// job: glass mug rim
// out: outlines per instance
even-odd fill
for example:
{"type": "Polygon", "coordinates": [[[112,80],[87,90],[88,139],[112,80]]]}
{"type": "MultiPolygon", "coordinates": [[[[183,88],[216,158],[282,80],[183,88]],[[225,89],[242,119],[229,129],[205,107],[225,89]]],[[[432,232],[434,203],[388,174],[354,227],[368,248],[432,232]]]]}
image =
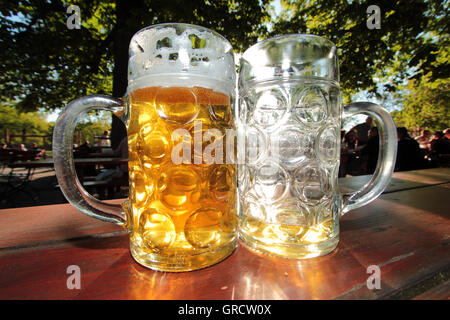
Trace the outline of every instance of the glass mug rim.
{"type": "MultiPolygon", "coordinates": [[[[130,44],[136,36],[143,32],[147,31],[151,29],[155,29],[171,27],[178,27],[176,26],[183,27],[188,28],[188,27],[203,31],[208,32],[219,38],[230,45],[231,48],[231,45],[228,39],[227,39],[216,31],[209,28],[194,24],[185,23],[169,22],[168,23],[164,23],[154,24],[143,28],[134,33],[130,41],[130,44]]],[[[129,51],[129,59],[133,56],[129,51]]]]}
{"type": "Polygon", "coordinates": [[[280,40],[287,40],[293,39],[291,40],[302,38],[308,38],[315,39],[319,41],[323,41],[325,45],[326,44],[330,45],[330,47],[336,47],[336,45],[330,40],[322,36],[312,34],[302,33],[291,33],[289,34],[277,35],[260,41],[256,43],[250,47],[245,51],[247,51],[253,48],[259,48],[259,47],[264,45],[268,42],[280,40]]]}
{"type": "Polygon", "coordinates": [[[227,86],[235,85],[236,79],[234,55],[232,45],[224,36],[209,28],[193,24],[171,22],[152,25],[141,29],[134,34],[129,43],[128,68],[128,83],[126,95],[135,90],[144,87],[162,84],[164,86],[185,86],[187,78],[194,79],[202,85],[212,89],[219,87],[228,94],[227,86]],[[198,44],[201,48],[195,47],[192,35],[204,40],[203,44],[198,44]],[[172,42],[171,37],[180,37],[185,36],[184,42],[172,42]],[[170,39],[162,47],[158,47],[158,42],[166,39],[170,39]],[[172,52],[176,54],[176,59],[166,55],[172,52]],[[152,34],[152,30],[160,30],[160,34],[156,31],[152,34]],[[191,41],[192,47],[186,45],[191,41]],[[208,85],[209,81],[214,83],[208,85]],[[190,29],[193,33],[189,34],[190,29]],[[200,37],[204,34],[205,38],[200,37]]]}
{"type": "Polygon", "coordinates": [[[298,79],[313,79],[331,81],[339,84],[339,72],[337,52],[337,48],[335,44],[326,38],[316,35],[298,33],[294,34],[280,35],[263,40],[251,46],[245,51],[240,59],[239,84],[240,90],[256,83],[272,80],[280,81],[298,79]]]}

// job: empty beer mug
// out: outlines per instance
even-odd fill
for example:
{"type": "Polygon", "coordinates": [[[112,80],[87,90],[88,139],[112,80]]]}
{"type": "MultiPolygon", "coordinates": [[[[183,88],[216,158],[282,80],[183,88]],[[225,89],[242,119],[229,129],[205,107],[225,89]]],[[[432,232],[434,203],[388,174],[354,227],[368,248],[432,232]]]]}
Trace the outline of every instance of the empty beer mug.
{"type": "Polygon", "coordinates": [[[238,168],[239,210],[239,236],[250,248],[266,253],[289,258],[307,258],[327,254],[337,247],[339,239],[339,217],[351,210],[363,206],[378,197],[389,183],[395,163],[397,143],[395,125],[388,112],[375,103],[363,102],[342,106],[339,83],[338,64],[335,44],[318,36],[294,34],[276,37],[258,43],[245,51],[240,61],[238,117],[243,154],[238,168]],[[378,164],[371,180],[359,191],[342,195],[338,189],[338,174],[340,162],[340,131],[342,119],[356,114],[364,114],[373,118],[378,128],[380,138],[378,164]]]}
{"type": "Polygon", "coordinates": [[[235,87],[236,74],[233,51],[229,42],[216,32],[199,26],[173,23],[150,26],[136,33],[130,42],[127,93],[123,99],[97,95],[83,97],[70,102],[60,115],[55,126],[53,141],[54,160],[57,177],[62,191],[72,205],[87,215],[126,227],[129,231],[131,255],[139,263],[154,270],[173,271],[189,271],[209,266],[222,260],[231,254],[237,245],[236,196],[236,165],[217,158],[226,130],[235,130],[234,113],[235,87]],[[126,125],[128,144],[129,198],[121,205],[114,205],[97,200],[87,193],[77,178],[72,155],[73,133],[76,121],[80,115],[94,109],[112,110],[126,125]]]}

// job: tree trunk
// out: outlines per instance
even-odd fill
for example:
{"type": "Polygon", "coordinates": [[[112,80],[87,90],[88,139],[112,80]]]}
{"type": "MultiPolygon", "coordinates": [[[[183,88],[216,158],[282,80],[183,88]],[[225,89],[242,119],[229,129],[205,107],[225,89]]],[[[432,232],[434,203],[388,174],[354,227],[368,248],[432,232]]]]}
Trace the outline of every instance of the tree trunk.
{"type": "MultiPolygon", "coordinates": [[[[135,31],[133,26],[128,25],[128,21],[130,21],[131,12],[133,2],[128,0],[116,0],[116,27],[114,28],[113,55],[114,62],[113,77],[113,97],[123,97],[125,94],[127,86],[128,51],[129,43],[135,31]]],[[[112,117],[111,139],[111,143],[113,150],[117,147],[122,139],[126,136],[126,128],[122,121],[114,115],[112,117]]]]}

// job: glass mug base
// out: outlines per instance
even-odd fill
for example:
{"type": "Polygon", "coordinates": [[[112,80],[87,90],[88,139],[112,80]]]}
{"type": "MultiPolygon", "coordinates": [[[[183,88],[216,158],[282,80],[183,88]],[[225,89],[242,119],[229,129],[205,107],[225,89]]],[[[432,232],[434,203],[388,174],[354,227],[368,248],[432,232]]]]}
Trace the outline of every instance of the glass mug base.
{"type": "Polygon", "coordinates": [[[164,256],[153,253],[149,253],[132,241],[130,241],[130,249],[132,257],[135,261],[143,266],[157,271],[180,272],[196,270],[208,267],[220,262],[230,256],[236,248],[237,244],[237,239],[236,239],[222,246],[209,251],[200,253],[196,255],[184,255],[164,256]]]}
{"type": "Polygon", "coordinates": [[[337,235],[334,237],[318,243],[312,244],[285,244],[281,243],[277,244],[271,243],[266,243],[253,237],[250,235],[244,233],[240,233],[240,238],[245,246],[251,250],[268,255],[278,257],[294,259],[307,259],[322,256],[330,253],[336,248],[339,242],[339,236],[337,235]]]}

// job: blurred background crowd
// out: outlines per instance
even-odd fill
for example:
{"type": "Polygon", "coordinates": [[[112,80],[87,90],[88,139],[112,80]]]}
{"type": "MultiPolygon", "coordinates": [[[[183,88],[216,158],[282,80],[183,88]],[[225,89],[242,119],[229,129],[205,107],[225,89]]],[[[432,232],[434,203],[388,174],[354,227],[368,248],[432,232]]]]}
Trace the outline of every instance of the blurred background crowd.
{"type": "MultiPolygon", "coordinates": [[[[448,167],[450,162],[450,128],[432,133],[428,130],[422,130],[421,134],[416,136],[412,136],[406,127],[397,127],[398,145],[397,155],[395,167],[395,171],[402,171],[441,167],[448,167]]],[[[379,150],[379,135],[378,128],[373,125],[373,118],[367,117],[365,122],[358,124],[348,131],[341,130],[341,160],[339,176],[344,177],[348,175],[357,175],[372,174],[376,168],[379,150]]]]}

